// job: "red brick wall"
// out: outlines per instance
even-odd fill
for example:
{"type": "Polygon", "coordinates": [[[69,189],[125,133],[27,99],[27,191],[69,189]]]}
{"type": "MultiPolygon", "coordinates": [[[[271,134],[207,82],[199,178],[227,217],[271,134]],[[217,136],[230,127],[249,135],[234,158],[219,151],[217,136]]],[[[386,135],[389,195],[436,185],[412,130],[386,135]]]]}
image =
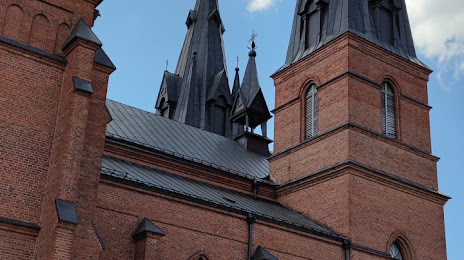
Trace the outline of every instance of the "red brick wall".
{"type": "MultiPolygon", "coordinates": [[[[248,225],[245,216],[233,214],[214,209],[150,192],[115,184],[104,180],[100,187],[97,221],[103,240],[108,248],[102,253],[102,259],[132,259],[136,246],[131,235],[141,220],[146,217],[167,234],[157,242],[157,259],[187,259],[199,251],[203,251],[212,259],[225,260],[238,259],[247,259],[248,225]]],[[[258,221],[254,225],[253,251],[259,244],[268,250],[281,260],[308,259],[343,259],[343,250],[340,244],[274,225],[258,221]]]]}
{"type": "MultiPolygon", "coordinates": [[[[42,227],[37,239],[37,233],[29,234],[27,238],[22,238],[12,230],[2,230],[2,236],[9,238],[0,244],[0,251],[10,251],[2,255],[6,259],[53,259],[85,256],[88,252],[93,258],[100,249],[93,230],[90,225],[90,221],[93,217],[96,200],[100,166],[105,136],[106,114],[104,107],[108,77],[112,71],[94,64],[93,55],[97,47],[81,46],[67,57],[68,64],[22,48],[0,43],[0,111],[0,137],[1,141],[0,159],[3,164],[0,170],[0,199],[5,202],[0,205],[0,215],[10,219],[38,224],[42,227]],[[75,202],[81,225],[77,227],[58,224],[54,200],[58,197],[75,202]],[[71,79],[73,75],[92,81],[95,91],[92,97],[76,93],[71,79]],[[64,148],[51,152],[56,147],[64,148]],[[76,244],[86,248],[85,252],[76,244]],[[74,239],[75,235],[82,239],[74,239]],[[65,132],[74,126],[73,130],[65,132]]],[[[61,48],[71,29],[80,17],[84,18],[88,24],[93,24],[94,8],[98,1],[40,1],[6,0],[0,2],[0,31],[2,36],[50,53],[61,54],[61,48]]]]}
{"type": "MultiPolygon", "coordinates": [[[[275,156],[270,159],[271,178],[279,184],[293,182],[278,191],[279,201],[289,207],[315,219],[351,239],[353,243],[358,243],[385,252],[391,244],[391,235],[398,231],[405,235],[413,249],[413,259],[446,259],[446,253],[443,216],[443,208],[446,198],[430,193],[426,196],[412,191],[416,188],[395,182],[391,178],[360,170],[351,174],[341,171],[333,176],[315,173],[344,161],[354,161],[438,190],[436,163],[438,159],[431,155],[430,128],[427,89],[429,70],[386,51],[354,35],[347,34],[274,76],[276,89],[275,132],[275,156]],[[311,82],[318,84],[319,112],[319,137],[309,141],[304,141],[304,118],[303,89],[311,82]],[[383,137],[381,117],[381,84],[385,79],[395,87],[395,104],[397,120],[397,138],[393,140],[383,137]]],[[[372,254],[359,251],[353,252],[354,259],[372,259],[372,254]]]]}
{"type": "Polygon", "coordinates": [[[1,35],[20,42],[24,44],[28,44],[51,53],[61,53],[61,48],[68,35],[64,38],[63,31],[70,32],[65,27],[71,28],[75,25],[79,18],[83,18],[91,27],[93,24],[93,18],[96,1],[78,0],[74,1],[62,0],[34,1],[24,0],[4,0],[0,2],[0,10],[4,10],[0,14],[0,29],[1,35]]]}
{"type": "Polygon", "coordinates": [[[27,58],[21,50],[4,45],[0,45],[0,112],[0,138],[2,145],[0,152],[0,159],[2,163],[0,175],[2,201],[9,203],[0,203],[0,211],[2,216],[34,223],[38,223],[41,210],[42,197],[47,177],[49,158],[56,118],[56,112],[63,71],[62,64],[32,55],[27,58]]]}
{"type": "Polygon", "coordinates": [[[10,226],[8,227],[0,224],[0,255],[2,260],[26,260],[33,259],[33,255],[35,243],[35,238],[34,234],[29,234],[26,232],[22,232],[20,228],[14,228],[10,226]]]}
{"type": "Polygon", "coordinates": [[[405,177],[430,187],[437,188],[436,173],[436,158],[426,154],[431,152],[430,135],[429,108],[427,104],[427,83],[429,70],[394,55],[354,35],[346,34],[325,47],[274,76],[276,88],[275,135],[275,151],[276,157],[271,159],[271,178],[281,183],[307,175],[314,171],[343,160],[354,159],[376,168],[405,177]],[[381,93],[380,84],[385,80],[390,81],[395,87],[397,118],[397,139],[396,145],[384,138],[355,137],[351,134],[348,142],[339,135],[332,135],[331,140],[317,141],[320,137],[308,144],[303,144],[304,140],[304,90],[309,83],[313,82],[321,86],[318,90],[319,108],[319,134],[323,134],[347,123],[353,124],[382,136],[381,105],[381,93]],[[410,147],[419,148],[414,151],[410,147]]]}
{"type": "Polygon", "coordinates": [[[279,202],[300,212],[330,227],[335,231],[348,237],[354,243],[370,247],[383,252],[387,252],[391,243],[392,235],[399,231],[406,236],[410,244],[415,259],[428,259],[439,260],[446,259],[446,245],[444,227],[443,203],[426,199],[408,190],[404,191],[397,187],[362,177],[363,173],[353,174],[349,173],[320,183],[315,182],[310,186],[295,192],[287,194],[279,198],[279,202]]]}

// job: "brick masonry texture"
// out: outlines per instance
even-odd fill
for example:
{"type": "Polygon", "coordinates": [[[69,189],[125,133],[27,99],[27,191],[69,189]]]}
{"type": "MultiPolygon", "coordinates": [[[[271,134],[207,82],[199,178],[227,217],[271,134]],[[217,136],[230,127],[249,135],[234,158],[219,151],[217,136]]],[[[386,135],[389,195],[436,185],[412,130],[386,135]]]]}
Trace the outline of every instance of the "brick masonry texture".
{"type": "MultiPolygon", "coordinates": [[[[108,116],[104,106],[111,69],[94,63],[94,54],[100,46],[77,38],[63,50],[62,46],[80,17],[92,27],[95,8],[101,0],[51,0],[43,1],[21,0],[0,0],[0,118],[0,258],[6,260],[39,259],[104,259],[197,260],[202,254],[213,260],[242,260],[247,258],[249,228],[246,216],[106,179],[100,179],[101,162],[104,154],[253,196],[251,180],[229,175],[215,170],[143,151],[106,139],[105,132],[108,116]],[[74,204],[78,218],[78,225],[58,221],[55,199],[65,200],[74,204]],[[145,234],[135,240],[131,235],[143,218],[147,218],[167,235],[145,234]],[[72,80],[73,76],[91,82],[94,94],[76,91],[72,80]]],[[[275,154],[270,160],[271,179],[282,186],[260,184],[258,199],[274,200],[312,219],[349,239],[353,244],[350,250],[350,259],[359,260],[389,259],[386,253],[397,238],[403,244],[407,260],[421,259],[446,260],[443,214],[444,197],[378,173],[382,171],[434,189],[438,188],[436,163],[438,159],[431,154],[429,110],[427,92],[428,70],[385,51],[358,37],[347,33],[308,57],[276,74],[275,154]],[[397,139],[388,139],[381,135],[381,84],[385,79],[394,86],[397,116],[397,139]],[[310,82],[319,85],[319,136],[311,140],[304,140],[304,93],[310,82]]],[[[280,260],[340,260],[345,258],[342,241],[258,220],[254,224],[252,247],[262,246],[280,260]]]]}

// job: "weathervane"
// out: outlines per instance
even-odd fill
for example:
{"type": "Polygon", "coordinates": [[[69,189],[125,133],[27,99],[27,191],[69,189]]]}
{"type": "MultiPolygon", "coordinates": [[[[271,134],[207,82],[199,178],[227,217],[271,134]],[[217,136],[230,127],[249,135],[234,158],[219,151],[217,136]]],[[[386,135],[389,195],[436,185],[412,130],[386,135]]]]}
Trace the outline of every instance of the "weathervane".
{"type": "Polygon", "coordinates": [[[166,72],[168,70],[169,60],[166,60],[166,72]]]}
{"type": "Polygon", "coordinates": [[[251,47],[252,48],[248,47],[249,49],[254,51],[256,48],[255,40],[258,35],[253,29],[253,31],[251,37],[249,41],[250,42],[252,43],[251,47]]]}
{"type": "Polygon", "coordinates": [[[239,66],[239,56],[236,57],[237,63],[237,69],[239,66]]]}

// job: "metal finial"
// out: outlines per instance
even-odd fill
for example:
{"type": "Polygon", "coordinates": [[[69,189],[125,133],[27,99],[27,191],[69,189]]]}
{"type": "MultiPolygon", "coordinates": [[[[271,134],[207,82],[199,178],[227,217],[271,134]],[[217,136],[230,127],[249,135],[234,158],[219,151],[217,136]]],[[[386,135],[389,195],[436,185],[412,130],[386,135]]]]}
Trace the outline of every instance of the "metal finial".
{"type": "Polygon", "coordinates": [[[237,69],[239,66],[239,56],[236,57],[237,63],[237,69]]]}
{"type": "Polygon", "coordinates": [[[169,61],[167,59],[166,62],[166,72],[168,69],[169,61]]]}
{"type": "Polygon", "coordinates": [[[252,43],[251,48],[249,47],[250,50],[255,50],[256,48],[255,40],[258,35],[253,29],[253,31],[251,37],[249,41],[250,42],[252,43]]]}

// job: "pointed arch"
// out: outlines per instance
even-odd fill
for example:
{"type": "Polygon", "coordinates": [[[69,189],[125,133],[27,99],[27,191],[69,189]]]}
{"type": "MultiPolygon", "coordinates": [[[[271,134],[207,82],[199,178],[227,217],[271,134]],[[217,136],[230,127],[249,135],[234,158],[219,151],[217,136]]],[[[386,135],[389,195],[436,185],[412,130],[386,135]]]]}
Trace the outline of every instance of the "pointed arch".
{"type": "Polygon", "coordinates": [[[29,41],[28,43],[33,46],[43,50],[48,50],[49,48],[48,37],[50,27],[50,23],[48,19],[45,15],[41,14],[38,14],[33,18],[32,23],[31,30],[29,36],[29,41]]]}
{"type": "Polygon", "coordinates": [[[15,40],[19,40],[20,33],[20,29],[23,21],[24,13],[23,9],[18,5],[17,4],[13,4],[9,6],[6,10],[3,27],[3,35],[7,37],[15,40]]]}
{"type": "Polygon", "coordinates": [[[414,251],[411,244],[407,238],[402,232],[398,231],[396,231],[391,235],[389,240],[387,243],[386,252],[393,258],[391,259],[400,260],[411,260],[415,259],[415,256],[414,251]]]}
{"type": "Polygon", "coordinates": [[[58,26],[57,33],[55,39],[55,47],[54,49],[55,53],[60,53],[62,52],[62,48],[64,43],[69,36],[70,34],[70,26],[66,23],[62,23],[58,26]]]}
{"type": "Polygon", "coordinates": [[[212,259],[208,257],[204,251],[200,251],[198,252],[197,252],[188,258],[186,259],[189,260],[210,260],[212,259]]]}

